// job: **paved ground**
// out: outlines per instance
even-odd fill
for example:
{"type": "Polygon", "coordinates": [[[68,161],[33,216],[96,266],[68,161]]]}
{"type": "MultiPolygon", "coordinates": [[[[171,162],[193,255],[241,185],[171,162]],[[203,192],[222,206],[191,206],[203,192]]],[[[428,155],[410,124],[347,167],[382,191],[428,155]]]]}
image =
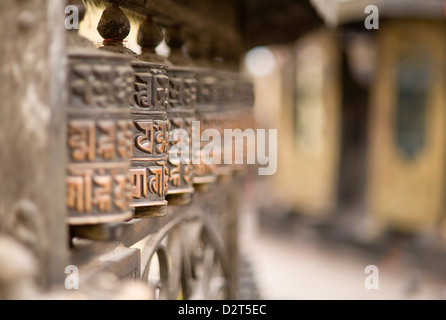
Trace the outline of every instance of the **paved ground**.
{"type": "Polygon", "coordinates": [[[413,299],[446,299],[446,277],[428,270],[413,265],[405,260],[403,254],[397,249],[389,249],[378,255],[367,252],[353,245],[322,240],[312,228],[305,227],[297,228],[295,232],[282,232],[278,229],[259,228],[258,217],[252,212],[247,211],[241,219],[241,238],[242,250],[251,263],[260,293],[262,299],[277,299],[294,300],[309,299],[338,300],[365,299],[369,300],[376,299],[392,300],[413,299]],[[374,265],[378,267],[378,279],[379,289],[365,289],[365,282],[368,275],[364,269],[369,265],[374,265]]]}

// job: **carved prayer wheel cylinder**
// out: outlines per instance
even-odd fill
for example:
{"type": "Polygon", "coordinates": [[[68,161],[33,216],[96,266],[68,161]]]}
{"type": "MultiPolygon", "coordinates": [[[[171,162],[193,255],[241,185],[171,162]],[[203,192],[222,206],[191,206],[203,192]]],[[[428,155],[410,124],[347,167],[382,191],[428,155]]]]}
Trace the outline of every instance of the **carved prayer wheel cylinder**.
{"type": "MultiPolygon", "coordinates": [[[[255,136],[255,126],[253,110],[254,98],[254,90],[253,83],[247,78],[240,75],[235,75],[233,82],[231,108],[229,112],[231,113],[233,131],[239,129],[248,136],[249,136],[251,129],[255,136]]],[[[247,166],[249,158],[252,160],[255,155],[256,148],[255,143],[256,139],[243,139],[243,143],[235,145],[235,151],[236,153],[235,160],[243,163],[236,163],[234,169],[238,172],[243,171],[247,166]],[[250,152],[253,157],[249,157],[250,152]]]]}
{"type": "Polygon", "coordinates": [[[167,73],[169,80],[169,98],[167,108],[167,113],[171,129],[174,135],[170,141],[169,157],[168,162],[169,173],[167,199],[169,204],[178,205],[182,205],[190,203],[194,192],[193,181],[192,152],[191,153],[192,140],[192,123],[195,119],[195,110],[196,100],[197,82],[192,71],[188,67],[168,66],[167,73]],[[175,135],[180,129],[183,135],[175,135]]]}
{"type": "MultiPolygon", "coordinates": [[[[187,173],[186,177],[188,188],[197,191],[206,191],[215,180],[212,166],[202,162],[201,155],[202,150],[201,135],[205,127],[205,113],[209,112],[213,104],[211,96],[213,92],[214,83],[211,70],[197,66],[196,62],[191,59],[190,56],[185,54],[187,47],[184,40],[186,34],[179,24],[166,27],[165,40],[170,49],[169,61],[171,64],[168,69],[170,81],[170,93],[168,113],[173,128],[179,128],[177,122],[188,131],[189,147],[189,158],[191,162],[184,165],[187,173]],[[198,131],[197,123],[201,123],[198,131]],[[194,123],[194,129],[192,129],[192,123],[194,123]],[[200,109],[199,113],[196,108],[200,109]]],[[[175,189],[170,188],[169,193],[175,189]]],[[[174,139],[173,144],[177,143],[174,139]]]]}
{"type": "MultiPolygon", "coordinates": [[[[234,130],[237,117],[237,108],[238,106],[235,102],[235,88],[237,84],[236,80],[237,75],[235,73],[228,71],[222,71],[220,70],[216,72],[217,76],[216,99],[217,110],[216,111],[216,117],[217,121],[215,125],[218,129],[222,137],[225,137],[224,129],[234,130]]],[[[216,173],[219,179],[223,180],[229,178],[232,174],[236,167],[235,160],[235,148],[241,148],[236,144],[238,142],[229,144],[222,142],[221,159],[221,164],[216,167],[216,173]],[[227,160],[229,154],[231,159],[230,164],[227,160]]]]}
{"type": "MultiPolygon", "coordinates": [[[[216,94],[217,80],[212,69],[198,67],[193,70],[195,70],[195,77],[197,80],[197,91],[196,118],[200,125],[200,130],[199,134],[200,138],[206,129],[216,128],[216,112],[217,108],[216,101],[216,94]]],[[[207,142],[201,142],[198,148],[192,148],[193,157],[197,157],[199,161],[194,161],[193,166],[194,175],[193,182],[195,189],[201,191],[207,191],[217,180],[215,163],[206,163],[201,159],[207,142]]]]}
{"type": "Polygon", "coordinates": [[[224,143],[221,156],[222,164],[216,168],[217,173],[221,179],[227,178],[236,171],[243,171],[248,163],[249,158],[251,162],[253,157],[248,157],[248,154],[255,152],[255,139],[251,138],[255,136],[255,127],[253,111],[254,97],[254,90],[252,82],[247,78],[235,72],[229,71],[218,71],[219,85],[217,89],[217,101],[218,127],[222,136],[226,136],[223,130],[228,129],[232,130],[234,136],[241,134],[242,140],[235,138],[232,144],[224,143]]]}
{"type": "Polygon", "coordinates": [[[166,66],[140,61],[133,61],[132,65],[135,71],[135,92],[131,110],[134,124],[134,152],[131,161],[132,194],[133,198],[132,206],[135,210],[135,216],[164,216],[167,212],[167,202],[166,198],[168,187],[169,172],[168,161],[169,137],[169,122],[167,118],[166,109],[168,98],[168,86],[169,80],[166,74],[166,66]]]}
{"type": "MultiPolygon", "coordinates": [[[[141,45],[142,53],[139,57],[141,60],[160,63],[167,66],[168,90],[168,102],[166,106],[166,111],[170,126],[169,150],[167,164],[168,171],[167,182],[168,187],[166,197],[167,200],[170,205],[185,205],[191,202],[194,191],[193,184],[193,172],[191,162],[191,151],[190,153],[192,121],[194,121],[196,97],[196,81],[191,70],[183,66],[175,66],[166,58],[157,54],[155,50],[156,46],[162,41],[164,35],[158,24],[154,22],[149,15],[140,26],[138,34],[138,43],[141,45]]],[[[181,39],[178,39],[174,36],[167,41],[170,45],[175,44],[171,49],[175,49],[177,43],[181,46],[181,39]]]]}
{"type": "Polygon", "coordinates": [[[69,102],[68,111],[67,146],[68,158],[66,184],[68,215],[68,222],[73,225],[96,224],[123,221],[131,218],[133,214],[130,207],[131,197],[130,188],[129,159],[132,152],[132,125],[129,107],[133,92],[133,71],[127,58],[117,55],[92,49],[77,48],[69,51],[69,102]]]}
{"type": "Polygon", "coordinates": [[[147,217],[164,216],[167,212],[167,203],[166,196],[168,187],[169,169],[167,164],[169,143],[169,122],[167,118],[166,109],[168,98],[168,88],[169,82],[166,72],[166,66],[161,64],[147,62],[137,59],[136,53],[124,46],[123,41],[130,31],[130,24],[124,12],[115,4],[105,10],[98,25],[98,30],[105,40],[101,49],[122,54],[132,58],[131,65],[134,71],[133,88],[133,99],[131,103],[131,112],[133,123],[133,154],[130,160],[131,165],[130,172],[132,201],[131,205],[134,209],[135,217],[147,217]]]}

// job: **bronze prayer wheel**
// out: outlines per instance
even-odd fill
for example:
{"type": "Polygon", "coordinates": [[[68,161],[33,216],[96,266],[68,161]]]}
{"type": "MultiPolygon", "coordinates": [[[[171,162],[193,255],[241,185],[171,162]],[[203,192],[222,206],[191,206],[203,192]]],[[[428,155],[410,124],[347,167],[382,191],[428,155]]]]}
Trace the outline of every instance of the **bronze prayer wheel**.
{"type": "MultiPolygon", "coordinates": [[[[197,121],[200,123],[200,133],[199,131],[200,138],[206,129],[216,128],[216,92],[217,80],[212,69],[203,67],[198,67],[194,69],[195,71],[195,77],[197,80],[197,93],[196,116],[197,121]]],[[[217,178],[215,170],[217,164],[213,163],[208,164],[203,162],[202,159],[203,148],[206,144],[206,142],[201,142],[198,148],[192,149],[193,155],[197,160],[193,165],[194,174],[193,183],[196,190],[205,191],[209,189],[216,182],[217,178]]]]}
{"type": "Polygon", "coordinates": [[[131,63],[134,73],[134,77],[132,81],[133,91],[133,99],[130,104],[133,123],[133,154],[130,160],[131,195],[133,199],[131,205],[134,209],[135,217],[153,217],[167,215],[167,203],[166,196],[168,187],[169,169],[167,165],[169,142],[169,122],[167,118],[166,109],[168,98],[168,86],[169,82],[165,65],[143,61],[137,58],[137,54],[123,45],[123,41],[130,31],[130,24],[125,14],[118,5],[114,4],[105,10],[98,25],[98,30],[104,39],[104,45],[101,49],[119,53],[124,56],[131,57],[131,63]]]}
{"type": "MultiPolygon", "coordinates": [[[[187,55],[185,53],[187,49],[185,42],[186,32],[178,25],[173,25],[166,28],[165,35],[165,40],[170,49],[169,60],[174,66],[168,68],[174,76],[179,70],[176,66],[181,66],[184,74],[186,70],[185,78],[195,89],[186,94],[195,99],[193,106],[192,104],[186,114],[183,112],[187,119],[186,124],[190,129],[191,120],[195,122],[193,135],[189,131],[189,139],[194,141],[189,144],[192,163],[192,182],[194,190],[199,192],[208,191],[211,185],[216,181],[215,170],[215,165],[211,164],[207,164],[202,161],[202,152],[205,142],[201,142],[201,135],[208,125],[207,119],[215,110],[215,79],[211,69],[200,66],[187,55]],[[200,124],[198,129],[197,123],[200,124]]],[[[175,108],[171,108],[171,113],[175,112],[175,108]]],[[[175,97],[172,97],[173,100],[179,100],[175,97]]],[[[173,90],[170,95],[174,95],[173,90]]]]}
{"type": "Polygon", "coordinates": [[[190,203],[194,192],[193,181],[194,174],[192,164],[191,140],[192,138],[192,123],[195,119],[195,110],[196,100],[197,82],[191,69],[187,67],[173,66],[168,66],[167,73],[169,80],[169,98],[166,110],[170,125],[173,134],[179,129],[188,136],[175,136],[171,137],[168,163],[169,173],[167,199],[171,205],[184,205],[190,203]]]}
{"type": "MultiPolygon", "coordinates": [[[[162,41],[164,35],[158,24],[154,22],[150,16],[146,16],[139,28],[138,37],[138,42],[141,46],[142,54],[138,57],[142,60],[160,63],[167,66],[168,90],[168,101],[166,107],[166,112],[170,127],[169,146],[167,165],[168,170],[166,199],[170,205],[185,205],[190,203],[194,192],[193,183],[193,173],[191,161],[191,150],[190,152],[192,122],[195,118],[196,90],[196,82],[192,71],[188,66],[181,65],[181,62],[174,58],[175,62],[169,60],[165,57],[158,55],[155,49],[158,44],[162,41]]],[[[181,37],[179,33],[171,31],[177,31],[177,28],[167,28],[166,33],[170,35],[166,38],[166,43],[171,46],[171,53],[176,51],[177,47],[182,45],[181,37]]]]}
{"type": "Polygon", "coordinates": [[[69,51],[69,94],[67,140],[68,163],[66,180],[68,216],[68,222],[73,225],[96,224],[123,221],[131,218],[133,214],[130,207],[131,198],[130,191],[129,159],[132,151],[132,127],[131,116],[128,108],[133,92],[133,71],[127,58],[107,52],[101,52],[95,49],[76,48],[69,51]]]}
{"type": "Polygon", "coordinates": [[[166,112],[166,106],[168,98],[168,79],[165,65],[150,63],[142,61],[133,61],[132,65],[135,71],[135,92],[131,109],[134,126],[134,152],[131,161],[132,192],[133,200],[132,205],[135,209],[135,216],[164,216],[167,212],[167,202],[166,197],[168,188],[169,170],[168,166],[169,132],[169,123],[166,112]]]}
{"type": "MultiPolygon", "coordinates": [[[[255,127],[253,111],[254,96],[254,91],[253,84],[250,79],[241,75],[235,75],[233,83],[233,91],[231,105],[232,106],[230,111],[232,119],[232,125],[233,129],[239,129],[244,132],[247,130],[251,130],[255,133],[255,127]]],[[[256,149],[255,141],[251,139],[244,139],[243,143],[235,146],[235,151],[243,155],[238,157],[238,161],[242,161],[242,164],[236,164],[234,170],[239,171],[244,170],[248,163],[248,154],[254,152],[254,157],[256,149]]]]}
{"type": "MultiPolygon", "coordinates": [[[[227,129],[234,130],[236,118],[235,117],[238,105],[234,102],[234,88],[236,85],[236,76],[235,72],[218,70],[216,71],[217,77],[216,100],[216,116],[217,122],[215,125],[218,129],[222,137],[225,137],[224,130],[227,129]]],[[[216,167],[216,172],[220,180],[221,179],[226,179],[230,177],[235,169],[235,149],[237,145],[233,143],[229,144],[224,143],[224,139],[222,139],[221,160],[221,164],[216,167]],[[227,158],[228,153],[232,155],[230,164],[225,159],[225,153],[227,158]]]]}

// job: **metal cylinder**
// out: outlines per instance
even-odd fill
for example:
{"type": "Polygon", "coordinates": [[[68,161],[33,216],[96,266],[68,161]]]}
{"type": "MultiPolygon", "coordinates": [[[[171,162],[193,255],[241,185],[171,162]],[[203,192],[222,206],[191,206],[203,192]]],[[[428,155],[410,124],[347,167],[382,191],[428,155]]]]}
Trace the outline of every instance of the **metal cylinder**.
{"type": "Polygon", "coordinates": [[[166,66],[162,64],[149,62],[138,59],[137,54],[130,49],[124,46],[123,41],[130,31],[130,23],[124,12],[119,7],[119,3],[115,2],[104,11],[98,25],[98,30],[104,39],[102,50],[118,53],[123,56],[130,57],[134,75],[132,80],[133,92],[133,98],[131,102],[131,114],[133,122],[133,153],[130,161],[131,165],[129,170],[130,174],[132,202],[130,206],[134,208],[134,214],[136,218],[147,217],[159,217],[167,214],[167,203],[166,199],[169,171],[167,164],[169,143],[169,123],[167,119],[166,109],[168,98],[168,88],[169,80],[166,73],[166,66]]]}
{"type": "Polygon", "coordinates": [[[132,125],[129,107],[133,91],[133,72],[129,60],[125,57],[93,49],[78,48],[69,50],[69,94],[67,140],[68,163],[67,168],[66,184],[68,215],[68,222],[73,225],[96,224],[123,221],[132,217],[130,188],[129,161],[132,150],[132,125]]]}
{"type": "Polygon", "coordinates": [[[168,163],[169,173],[167,199],[170,205],[184,205],[190,203],[194,192],[193,181],[192,154],[191,150],[192,128],[192,123],[195,119],[195,110],[196,100],[197,82],[191,69],[187,67],[173,66],[168,66],[167,73],[169,80],[169,98],[166,110],[170,125],[173,135],[170,140],[170,145],[168,163]]]}
{"type": "Polygon", "coordinates": [[[166,109],[168,98],[168,79],[165,65],[135,60],[131,63],[135,72],[134,86],[135,90],[131,109],[134,126],[134,150],[130,170],[132,185],[132,192],[133,200],[132,205],[135,209],[135,217],[150,216],[164,216],[167,212],[167,202],[166,197],[168,188],[169,172],[168,164],[169,134],[169,122],[167,118],[166,109]]]}
{"type": "Polygon", "coordinates": [[[197,146],[192,148],[193,156],[195,159],[193,163],[194,178],[193,179],[194,188],[199,191],[207,191],[213,186],[217,179],[216,172],[217,163],[205,163],[202,159],[205,152],[203,148],[206,146],[206,142],[201,141],[206,139],[203,135],[206,129],[215,128],[217,107],[216,102],[216,97],[217,79],[213,70],[205,67],[196,67],[194,69],[197,82],[197,93],[196,116],[197,121],[200,123],[200,131],[196,134],[199,134],[200,142],[197,146]]]}
{"type": "Polygon", "coordinates": [[[215,125],[223,138],[221,153],[221,163],[216,168],[216,174],[220,180],[225,180],[231,177],[236,165],[235,162],[235,148],[237,148],[237,141],[230,140],[230,145],[226,135],[229,133],[225,133],[225,129],[234,130],[237,119],[238,104],[235,103],[235,91],[234,89],[237,84],[236,79],[237,75],[235,72],[218,70],[216,72],[217,77],[216,100],[216,117],[217,121],[215,125]]]}

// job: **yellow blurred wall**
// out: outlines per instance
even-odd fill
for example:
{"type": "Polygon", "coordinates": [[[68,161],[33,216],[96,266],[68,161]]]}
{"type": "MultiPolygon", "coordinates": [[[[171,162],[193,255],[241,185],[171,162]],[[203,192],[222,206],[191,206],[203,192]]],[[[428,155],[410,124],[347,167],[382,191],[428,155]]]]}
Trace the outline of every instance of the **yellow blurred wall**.
{"type": "MultiPolygon", "coordinates": [[[[336,33],[325,29],[321,29],[308,34],[297,42],[294,48],[289,48],[287,58],[275,76],[274,85],[279,87],[279,91],[275,94],[276,102],[269,122],[278,129],[278,169],[272,180],[273,188],[278,195],[284,205],[292,208],[301,213],[319,216],[330,214],[336,203],[336,191],[338,175],[338,167],[340,135],[339,128],[340,115],[339,111],[341,84],[339,78],[340,58],[336,33]]],[[[272,88],[267,88],[267,92],[272,92],[272,88]]],[[[259,91],[258,98],[263,96],[259,91]]],[[[256,86],[260,91],[262,86],[256,86]]]]}
{"type": "Polygon", "coordinates": [[[445,122],[446,118],[445,81],[445,47],[446,35],[444,22],[406,20],[402,21],[395,20],[381,23],[379,31],[377,76],[371,93],[370,124],[369,128],[370,146],[368,177],[368,210],[384,228],[389,227],[402,231],[417,231],[434,225],[442,214],[444,206],[445,168],[445,122]],[[396,69],[399,55],[408,45],[415,45],[420,48],[424,48],[427,53],[426,59],[430,65],[429,86],[426,105],[425,144],[422,150],[412,159],[408,159],[397,145],[396,139],[397,81],[396,69]]]}

